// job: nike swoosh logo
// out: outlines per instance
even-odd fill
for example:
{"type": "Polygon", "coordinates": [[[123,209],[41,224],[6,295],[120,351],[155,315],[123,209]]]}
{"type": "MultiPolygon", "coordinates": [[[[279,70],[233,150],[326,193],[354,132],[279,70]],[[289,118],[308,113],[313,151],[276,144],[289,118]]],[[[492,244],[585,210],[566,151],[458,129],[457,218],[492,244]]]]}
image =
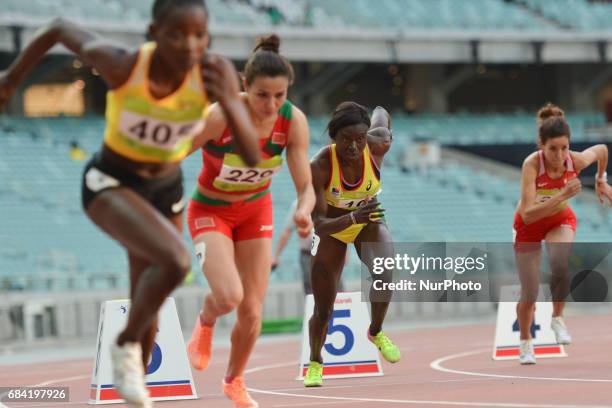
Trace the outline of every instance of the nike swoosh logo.
{"type": "Polygon", "coordinates": [[[182,198],[177,202],[171,205],[171,211],[176,214],[182,211],[184,207],[184,198],[182,198]]]}

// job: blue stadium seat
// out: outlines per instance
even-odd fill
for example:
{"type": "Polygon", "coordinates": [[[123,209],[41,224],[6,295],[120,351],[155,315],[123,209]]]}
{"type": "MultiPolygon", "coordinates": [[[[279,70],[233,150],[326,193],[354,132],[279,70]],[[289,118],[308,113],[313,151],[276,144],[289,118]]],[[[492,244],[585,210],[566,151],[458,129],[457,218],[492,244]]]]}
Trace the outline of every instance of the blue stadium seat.
{"type": "MultiPolygon", "coordinates": [[[[76,139],[84,149],[90,153],[97,150],[102,140],[103,119],[99,117],[43,119],[28,119],[0,116],[0,178],[0,210],[3,215],[0,233],[0,286],[10,280],[14,285],[43,290],[74,288],[109,288],[115,285],[127,286],[127,262],[124,251],[90,222],[80,208],[80,179],[84,162],[73,162],[68,155],[69,142],[76,139]]],[[[431,169],[424,174],[402,172],[389,159],[382,171],[383,183],[382,202],[387,211],[387,221],[396,242],[436,241],[509,242],[512,238],[511,230],[514,212],[520,189],[518,180],[508,180],[458,164],[449,164],[431,169]]],[[[394,122],[397,134],[452,135],[441,142],[453,144],[462,137],[469,144],[497,141],[497,129],[517,127],[516,139],[531,142],[534,124],[530,115],[449,116],[427,115],[412,117],[398,115],[394,122]]],[[[580,221],[577,241],[608,241],[612,228],[612,214],[598,210],[597,205],[575,198],[573,205],[580,221]]],[[[285,168],[272,182],[276,238],[282,229],[295,193],[289,171],[285,168]]],[[[290,242],[281,259],[284,268],[272,275],[272,282],[294,282],[300,280],[300,272],[295,259],[298,249],[295,237],[290,242]]],[[[183,167],[186,195],[191,194],[200,170],[201,156],[197,153],[185,160],[183,167]]],[[[326,118],[316,118],[311,121],[313,141],[309,154],[314,155],[328,140],[324,133],[326,118]]],[[[570,121],[576,133],[580,135],[577,124],[602,119],[594,114],[570,115],[570,121]]],[[[359,259],[353,254],[345,273],[348,278],[357,278],[360,273],[359,259]]],[[[192,262],[195,280],[199,285],[205,282],[194,258],[192,262]]],[[[185,231],[186,242],[191,241],[185,231]]]]}

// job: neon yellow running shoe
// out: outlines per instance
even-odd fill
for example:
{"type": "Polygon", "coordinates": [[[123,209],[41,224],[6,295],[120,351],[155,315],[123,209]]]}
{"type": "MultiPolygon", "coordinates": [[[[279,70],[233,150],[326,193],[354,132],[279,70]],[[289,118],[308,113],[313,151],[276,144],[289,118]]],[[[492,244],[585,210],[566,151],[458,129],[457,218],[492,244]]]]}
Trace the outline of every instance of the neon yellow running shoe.
{"type": "Polygon", "coordinates": [[[386,336],[382,330],[373,337],[368,330],[368,339],[376,345],[385,360],[391,363],[397,363],[401,358],[401,354],[399,348],[386,336]]]}
{"type": "Polygon", "coordinates": [[[315,361],[311,361],[307,370],[306,374],[304,378],[304,387],[318,387],[322,386],[322,379],[323,365],[315,361]]]}

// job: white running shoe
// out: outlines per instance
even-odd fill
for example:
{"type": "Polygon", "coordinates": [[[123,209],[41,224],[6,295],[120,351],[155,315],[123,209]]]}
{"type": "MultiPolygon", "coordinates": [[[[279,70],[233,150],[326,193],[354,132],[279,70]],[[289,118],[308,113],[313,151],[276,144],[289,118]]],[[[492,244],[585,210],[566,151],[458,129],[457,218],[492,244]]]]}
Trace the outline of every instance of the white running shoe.
{"type": "Polygon", "coordinates": [[[135,408],[148,408],[153,406],[149,398],[149,394],[146,388],[144,378],[144,370],[142,362],[142,349],[139,343],[126,342],[121,347],[114,343],[111,348],[111,352],[113,371],[113,380],[115,388],[120,395],[124,398],[130,407],[135,408]]]}
{"type": "Polygon", "coordinates": [[[572,339],[569,333],[562,317],[558,316],[559,317],[553,317],[551,323],[551,329],[554,331],[557,343],[563,345],[567,345],[571,344],[572,339]]]}
{"type": "Polygon", "coordinates": [[[520,340],[520,352],[519,361],[521,365],[529,365],[536,364],[536,359],[533,344],[531,339],[527,340],[520,340]]]}

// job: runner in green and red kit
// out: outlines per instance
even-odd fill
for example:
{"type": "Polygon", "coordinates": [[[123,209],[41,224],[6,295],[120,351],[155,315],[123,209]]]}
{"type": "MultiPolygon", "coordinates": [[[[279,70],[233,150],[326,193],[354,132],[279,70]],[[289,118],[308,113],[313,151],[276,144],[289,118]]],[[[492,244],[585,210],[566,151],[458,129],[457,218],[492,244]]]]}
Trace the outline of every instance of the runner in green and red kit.
{"type": "Polygon", "coordinates": [[[245,67],[244,78],[245,93],[241,95],[242,103],[246,106],[259,137],[260,151],[263,159],[253,167],[248,167],[241,158],[232,133],[219,106],[211,107],[203,137],[211,140],[203,146],[203,167],[187,213],[188,225],[202,269],[208,281],[211,292],[207,294],[188,346],[189,359],[195,369],[206,369],[210,358],[213,330],[217,317],[237,309],[237,319],[231,336],[232,344],[229,362],[223,386],[224,393],[239,408],[259,406],[246,391],[242,376],[261,327],[262,306],[268,284],[272,255],[273,220],[271,195],[268,189],[272,178],[281,168],[283,150],[287,150],[287,160],[298,196],[298,205],[294,218],[299,233],[304,236],[308,235],[312,227],[310,215],[315,202],[308,156],[309,135],[306,116],[287,99],[288,88],[293,81],[293,71],[290,62],[279,54],[280,39],[274,34],[260,40],[245,67]]]}

